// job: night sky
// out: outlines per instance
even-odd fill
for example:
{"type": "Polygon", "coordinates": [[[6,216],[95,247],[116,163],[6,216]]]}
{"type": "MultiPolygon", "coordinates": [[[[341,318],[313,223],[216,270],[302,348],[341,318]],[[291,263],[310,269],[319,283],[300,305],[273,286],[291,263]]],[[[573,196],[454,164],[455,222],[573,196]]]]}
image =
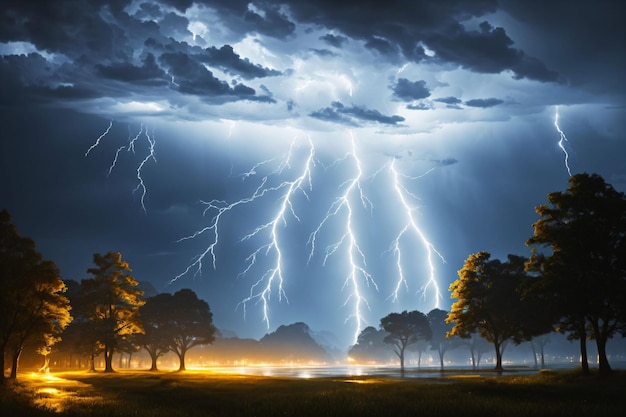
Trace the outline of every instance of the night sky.
{"type": "Polygon", "coordinates": [[[532,234],[535,206],[546,202],[547,193],[566,189],[569,173],[599,173],[619,191],[626,191],[626,90],[625,5],[619,0],[570,1],[456,0],[369,1],[115,0],[4,1],[0,1],[0,208],[8,209],[21,235],[33,238],[40,253],[57,264],[64,279],[85,279],[94,253],[121,252],[138,280],[151,282],[159,292],[190,288],[211,305],[216,326],[257,339],[280,325],[303,321],[316,331],[332,331],[343,348],[352,342],[358,331],[391,312],[450,307],[449,285],[469,254],[484,250],[503,260],[507,254],[529,255],[524,243],[532,234]],[[567,162],[554,121],[558,110],[567,162]]]}

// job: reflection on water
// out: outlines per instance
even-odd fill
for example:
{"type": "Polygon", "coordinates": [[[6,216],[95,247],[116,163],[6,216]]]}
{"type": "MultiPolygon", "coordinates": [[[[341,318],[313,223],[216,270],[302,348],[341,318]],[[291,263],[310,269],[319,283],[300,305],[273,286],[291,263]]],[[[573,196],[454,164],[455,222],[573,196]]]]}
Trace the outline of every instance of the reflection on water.
{"type": "Polygon", "coordinates": [[[407,368],[402,374],[398,366],[364,365],[318,366],[273,366],[266,365],[262,366],[220,367],[203,368],[219,373],[278,377],[301,378],[348,377],[360,377],[364,376],[375,377],[411,379],[462,377],[471,377],[505,375],[525,375],[539,372],[538,369],[523,367],[510,368],[500,373],[487,368],[474,370],[470,367],[449,367],[442,371],[438,368],[407,368]]]}

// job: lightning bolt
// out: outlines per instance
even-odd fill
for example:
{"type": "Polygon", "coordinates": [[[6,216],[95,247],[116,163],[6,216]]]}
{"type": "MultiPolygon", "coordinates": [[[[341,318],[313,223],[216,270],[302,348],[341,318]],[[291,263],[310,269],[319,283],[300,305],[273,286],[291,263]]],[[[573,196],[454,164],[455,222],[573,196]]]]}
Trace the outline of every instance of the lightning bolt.
{"type": "Polygon", "coordinates": [[[559,117],[559,107],[555,105],[555,112],[554,125],[556,129],[560,136],[559,140],[558,145],[564,154],[565,158],[564,162],[568,173],[571,178],[572,174],[569,164],[569,154],[566,148],[566,144],[570,144],[565,134],[561,129],[558,123],[559,117]]]}
{"type": "Polygon", "coordinates": [[[398,301],[399,292],[402,287],[408,288],[402,261],[403,250],[400,241],[408,234],[412,233],[418,237],[425,249],[427,254],[428,278],[427,282],[422,288],[422,296],[426,300],[427,292],[432,286],[435,297],[435,304],[434,308],[439,308],[439,302],[442,297],[441,291],[436,278],[436,272],[433,258],[436,255],[445,263],[443,256],[438,252],[427,238],[419,226],[415,218],[414,213],[416,209],[409,204],[408,198],[419,199],[402,184],[401,178],[413,180],[421,178],[427,175],[436,168],[432,168],[422,175],[417,177],[411,177],[398,173],[395,164],[396,160],[394,159],[389,166],[392,179],[393,187],[399,200],[402,211],[405,214],[406,222],[401,230],[393,241],[390,250],[395,254],[396,260],[396,264],[399,276],[396,286],[391,296],[394,302],[398,301]]]}
{"type": "Polygon", "coordinates": [[[126,146],[120,146],[116,151],[116,153],[110,167],[109,168],[107,175],[107,177],[109,177],[116,166],[120,152],[126,148],[126,146]]]}
{"type": "Polygon", "coordinates": [[[269,302],[274,284],[276,282],[279,301],[284,297],[288,301],[283,286],[284,273],[282,263],[283,254],[279,242],[279,233],[278,228],[281,224],[286,227],[287,223],[285,216],[288,213],[298,221],[301,221],[294,209],[292,199],[296,192],[300,191],[309,200],[307,191],[312,189],[311,171],[315,163],[315,149],[309,137],[309,153],[301,173],[294,181],[281,183],[276,189],[287,188],[281,199],[281,203],[275,217],[265,224],[258,227],[251,233],[245,236],[242,241],[248,240],[269,229],[269,243],[258,248],[246,260],[248,266],[240,275],[244,275],[255,265],[258,254],[264,252],[266,257],[272,250],[275,255],[274,265],[264,273],[258,281],[251,287],[249,296],[240,302],[244,309],[244,316],[247,303],[257,298],[262,305],[263,319],[269,330],[269,302]]]}
{"type": "MultiPolygon", "coordinates": [[[[257,263],[259,257],[273,255],[273,265],[251,286],[249,295],[238,304],[243,306],[245,316],[247,304],[254,300],[262,304],[263,320],[269,328],[270,324],[269,313],[269,304],[274,287],[281,302],[283,297],[288,301],[283,286],[284,279],[283,254],[280,243],[280,228],[287,226],[287,214],[300,221],[294,207],[293,197],[299,192],[309,199],[308,193],[312,188],[312,170],[316,163],[315,148],[310,137],[308,141],[309,150],[300,175],[291,181],[285,181],[273,186],[269,185],[272,177],[281,175],[285,170],[291,168],[290,162],[293,157],[295,145],[295,139],[291,145],[289,151],[284,155],[274,170],[262,178],[259,185],[250,196],[230,203],[217,199],[202,203],[206,205],[204,215],[211,213],[212,217],[208,225],[191,235],[179,239],[179,241],[194,239],[205,233],[211,233],[210,243],[202,253],[196,256],[192,263],[180,274],[171,280],[170,284],[188,274],[195,269],[194,276],[201,273],[205,259],[210,256],[214,270],[216,266],[216,257],[215,250],[220,240],[220,226],[223,216],[240,206],[252,203],[271,193],[281,192],[280,204],[275,216],[243,237],[240,242],[248,241],[266,236],[265,242],[250,254],[246,259],[247,266],[238,276],[246,275],[257,263]]],[[[257,174],[257,170],[262,167],[276,162],[278,158],[273,158],[254,165],[248,172],[241,174],[243,181],[257,174]]]]}
{"type": "Polygon", "coordinates": [[[105,132],[100,135],[97,139],[94,144],[92,144],[86,152],[85,155],[85,157],[89,155],[90,152],[100,144],[101,139],[105,137],[109,132],[112,127],[113,121],[111,120],[108,127],[105,132]]]}
{"type": "MultiPolygon", "coordinates": [[[[152,138],[148,133],[148,129],[145,129],[145,135],[147,139],[149,147],[148,148],[148,153],[139,165],[136,170],[136,174],[138,182],[137,186],[133,191],[133,193],[137,192],[140,188],[142,190],[140,199],[142,210],[143,208],[144,213],[147,213],[145,205],[145,198],[147,193],[147,189],[144,181],[142,176],[142,172],[144,167],[147,162],[151,159],[156,163],[157,162],[155,154],[155,145],[154,132],[152,138]]],[[[133,145],[136,138],[131,141],[133,145]]],[[[133,148],[134,151],[134,145],[133,148]]]]}
{"type": "Polygon", "coordinates": [[[356,341],[360,332],[366,323],[362,310],[365,306],[369,309],[367,299],[361,294],[362,282],[367,286],[371,285],[378,290],[376,282],[368,271],[365,256],[359,245],[354,228],[353,214],[354,214],[353,201],[356,195],[364,208],[371,208],[371,203],[366,197],[361,186],[361,180],[363,175],[362,164],[357,152],[356,141],[350,131],[352,151],[345,155],[343,160],[351,159],[355,165],[356,173],[349,179],[340,185],[339,189],[343,189],[343,193],[332,203],[323,219],[309,238],[311,249],[309,256],[310,261],[316,249],[316,243],[320,232],[328,221],[340,213],[345,212],[344,232],[340,238],[326,249],[323,264],[325,265],[329,257],[333,255],[339,248],[345,245],[347,254],[348,268],[349,272],[344,281],[343,289],[350,288],[351,292],[344,302],[344,306],[353,301],[353,313],[345,320],[354,319],[356,323],[356,328],[353,341],[356,341]]]}

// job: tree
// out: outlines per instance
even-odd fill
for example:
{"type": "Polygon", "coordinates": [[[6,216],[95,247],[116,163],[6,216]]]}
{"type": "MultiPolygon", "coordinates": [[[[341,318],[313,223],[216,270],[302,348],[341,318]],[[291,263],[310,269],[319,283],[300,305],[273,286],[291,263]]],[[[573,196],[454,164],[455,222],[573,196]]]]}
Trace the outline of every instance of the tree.
{"type": "Polygon", "coordinates": [[[469,340],[464,343],[467,347],[470,352],[471,361],[473,370],[480,366],[480,362],[482,357],[486,352],[492,348],[491,344],[482,337],[477,333],[472,333],[469,340]]]}
{"type": "Polygon", "coordinates": [[[94,332],[98,342],[102,344],[105,363],[105,372],[112,372],[112,357],[121,340],[128,335],[142,333],[143,329],[138,309],[145,303],[141,298],[143,292],[137,289],[138,283],[129,273],[131,270],[127,262],[123,260],[120,253],[109,252],[104,255],[94,254],[93,260],[96,267],[88,269],[88,273],[92,274],[93,278],[81,280],[81,304],[85,306],[86,314],[94,332]]]}
{"type": "MultiPolygon", "coordinates": [[[[533,224],[534,234],[526,243],[532,247],[532,254],[526,269],[539,275],[540,284],[534,287],[535,292],[551,299],[556,309],[558,330],[569,333],[570,338],[581,339],[581,357],[587,355],[584,340],[588,334],[596,341],[600,374],[607,374],[611,371],[606,352],[606,341],[626,326],[624,319],[626,304],[626,196],[608,184],[597,174],[577,174],[569,179],[569,186],[566,192],[556,192],[548,194],[548,203],[535,208],[540,219],[533,224]],[[552,253],[546,254],[539,252],[538,247],[549,247],[552,253]]],[[[583,362],[583,370],[588,372],[588,365],[583,362]]]]}
{"type": "Polygon", "coordinates": [[[165,293],[161,293],[147,299],[145,304],[140,309],[140,314],[142,318],[144,329],[144,334],[138,336],[137,341],[148,353],[151,359],[151,371],[158,371],[157,362],[159,358],[169,351],[172,337],[168,328],[170,317],[173,313],[170,309],[171,294],[165,293]]]}
{"type": "Polygon", "coordinates": [[[391,313],[381,319],[380,326],[389,334],[384,338],[384,342],[392,346],[394,352],[400,360],[401,371],[404,372],[404,360],[406,348],[421,339],[426,340],[430,340],[432,333],[426,316],[422,313],[418,311],[412,311],[410,312],[404,311],[401,313],[391,313]]]}
{"type": "Polygon", "coordinates": [[[460,338],[456,336],[452,337],[447,337],[447,334],[453,329],[453,324],[445,321],[449,312],[439,309],[432,309],[427,315],[428,320],[432,331],[432,337],[430,341],[431,349],[437,351],[440,361],[440,368],[444,370],[444,357],[446,352],[461,346],[462,342],[460,338]]]}
{"type": "Polygon", "coordinates": [[[213,315],[207,302],[198,298],[194,291],[188,289],[182,289],[172,295],[168,294],[164,295],[164,309],[163,311],[167,313],[163,327],[168,339],[168,348],[176,354],[179,358],[179,371],[185,371],[185,356],[188,350],[196,346],[209,344],[213,342],[216,329],[213,324],[212,319],[213,315]]]}
{"type": "Polygon", "coordinates": [[[365,362],[373,361],[374,362],[386,362],[393,358],[393,353],[390,352],[388,346],[384,341],[387,332],[382,329],[377,329],[372,326],[368,326],[359,333],[356,344],[351,347],[348,353],[351,358],[356,361],[365,362]]]}
{"type": "Polygon", "coordinates": [[[496,370],[502,370],[502,355],[505,343],[510,340],[519,343],[527,338],[521,327],[524,319],[521,309],[521,300],[520,287],[527,277],[524,267],[526,258],[508,254],[508,261],[503,263],[498,260],[490,260],[491,255],[484,251],[469,256],[465,262],[463,268],[458,271],[459,278],[450,285],[451,297],[458,300],[453,305],[446,321],[455,323],[448,335],[467,338],[476,331],[494,346],[496,355],[496,370]]]}
{"type": "Polygon", "coordinates": [[[0,384],[4,382],[5,356],[8,352],[11,357],[11,371],[10,378],[16,379],[19,360],[26,341],[35,339],[43,345],[45,341],[52,343],[58,341],[56,337],[71,321],[69,302],[63,294],[66,288],[53,261],[42,261],[42,256],[36,251],[34,240],[19,236],[8,212],[3,210],[0,214],[0,346],[2,350],[2,356],[0,360],[0,384]]]}

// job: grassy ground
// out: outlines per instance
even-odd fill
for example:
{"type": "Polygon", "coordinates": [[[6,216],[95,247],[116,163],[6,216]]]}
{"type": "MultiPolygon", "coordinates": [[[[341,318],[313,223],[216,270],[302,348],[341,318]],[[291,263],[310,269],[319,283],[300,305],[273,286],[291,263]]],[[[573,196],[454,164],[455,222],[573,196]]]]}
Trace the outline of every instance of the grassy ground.
{"type": "Polygon", "coordinates": [[[80,372],[56,373],[49,377],[23,374],[17,383],[8,383],[0,389],[0,416],[130,416],[149,417],[238,416],[343,416],[461,416],[465,415],[496,416],[622,416],[626,384],[626,372],[617,372],[606,379],[595,376],[583,377],[574,372],[543,372],[532,376],[476,377],[470,374],[430,379],[392,379],[368,377],[297,379],[213,374],[196,372],[127,372],[109,374],[80,372]]]}

